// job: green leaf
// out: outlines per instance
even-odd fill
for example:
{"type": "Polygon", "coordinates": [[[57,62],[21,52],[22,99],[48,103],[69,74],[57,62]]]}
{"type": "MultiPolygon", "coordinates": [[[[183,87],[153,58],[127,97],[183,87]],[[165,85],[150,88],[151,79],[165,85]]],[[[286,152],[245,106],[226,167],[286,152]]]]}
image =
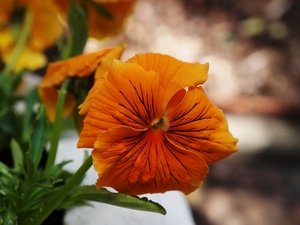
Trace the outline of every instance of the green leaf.
{"type": "Polygon", "coordinates": [[[11,89],[12,91],[16,90],[19,86],[22,80],[23,75],[25,70],[20,70],[22,71],[12,74],[10,75],[12,75],[10,79],[9,79],[11,83],[11,89]]]}
{"type": "Polygon", "coordinates": [[[9,82],[8,78],[5,76],[1,74],[0,75],[0,105],[4,103],[4,101],[8,99],[11,92],[11,84],[9,82]]]}
{"type": "Polygon", "coordinates": [[[7,105],[1,109],[0,116],[0,129],[1,131],[9,134],[14,134],[12,135],[18,136],[19,131],[16,129],[18,124],[18,119],[16,114],[13,110],[11,106],[7,105]]]}
{"type": "Polygon", "coordinates": [[[0,178],[1,177],[0,181],[4,180],[1,178],[4,178],[4,176],[10,178],[8,179],[13,179],[13,177],[10,173],[10,169],[3,163],[0,161],[0,176],[1,174],[0,178]]]}
{"type": "Polygon", "coordinates": [[[73,161],[72,160],[69,160],[65,161],[60,162],[62,163],[56,164],[47,169],[43,171],[42,176],[42,178],[46,178],[50,177],[57,178],[62,178],[66,179],[70,178],[73,174],[64,170],[63,169],[64,166],[69,163],[73,161]]]}
{"type": "Polygon", "coordinates": [[[12,97],[12,93],[18,88],[22,80],[22,77],[24,73],[24,71],[21,71],[17,73],[11,73],[10,76],[4,76],[4,75],[2,72],[0,75],[0,93],[1,99],[3,102],[3,97],[7,99],[10,99],[8,98],[12,97]]]}
{"type": "Polygon", "coordinates": [[[18,224],[17,219],[17,215],[13,212],[9,210],[6,210],[5,208],[1,211],[0,212],[0,225],[16,225],[18,224]]]}
{"type": "Polygon", "coordinates": [[[34,113],[33,110],[34,104],[37,102],[38,98],[38,93],[37,88],[33,88],[26,96],[25,100],[26,102],[26,106],[23,117],[22,122],[22,141],[27,142],[29,141],[31,132],[32,124],[32,118],[34,113]]]}
{"type": "Polygon", "coordinates": [[[24,172],[25,178],[26,183],[29,183],[34,182],[34,177],[38,174],[34,173],[36,172],[36,168],[31,157],[29,153],[26,153],[25,156],[25,166],[26,172],[24,172]]]}
{"type": "Polygon", "coordinates": [[[82,54],[86,43],[88,38],[88,28],[86,15],[82,8],[79,5],[72,1],[69,5],[68,12],[68,21],[70,29],[70,35],[65,46],[64,47],[62,51],[61,57],[64,59],[72,57],[78,55],[82,54]]]}
{"type": "Polygon", "coordinates": [[[12,156],[14,164],[14,168],[17,169],[21,169],[23,165],[23,152],[18,142],[14,139],[12,139],[11,142],[10,146],[11,148],[12,156]]]}
{"type": "Polygon", "coordinates": [[[76,202],[81,200],[82,201],[94,201],[108,204],[136,210],[146,211],[153,212],[165,215],[167,211],[159,204],[150,200],[145,197],[142,198],[135,196],[126,195],[122,193],[114,193],[110,192],[104,188],[99,190],[93,185],[91,186],[81,186],[71,195],[71,199],[66,200],[68,201],[72,201],[76,202]]]}
{"type": "Polygon", "coordinates": [[[44,105],[40,105],[39,109],[36,123],[35,123],[33,131],[31,135],[31,142],[29,148],[29,153],[34,164],[35,168],[37,168],[41,159],[45,144],[48,138],[48,130],[46,114],[46,110],[44,105]]]}

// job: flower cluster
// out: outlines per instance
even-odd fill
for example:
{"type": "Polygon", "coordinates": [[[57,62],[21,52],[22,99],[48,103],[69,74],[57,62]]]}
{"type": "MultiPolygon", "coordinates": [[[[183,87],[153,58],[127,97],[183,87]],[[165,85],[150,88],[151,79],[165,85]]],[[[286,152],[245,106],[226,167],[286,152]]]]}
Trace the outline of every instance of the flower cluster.
{"type": "MultiPolygon", "coordinates": [[[[47,61],[44,51],[54,46],[59,39],[64,39],[67,30],[69,6],[72,0],[49,0],[45,1],[35,0],[6,0],[1,2],[0,7],[0,56],[2,61],[7,65],[14,57],[13,70],[18,71],[25,69],[33,71],[46,65],[47,61]]],[[[75,2],[83,10],[87,17],[88,35],[95,38],[100,39],[116,34],[121,31],[122,26],[125,20],[132,11],[135,0],[79,0],[75,2]]]]}
{"type": "Polygon", "coordinates": [[[30,70],[34,70],[43,66],[46,64],[46,58],[42,52],[48,48],[54,45],[55,41],[63,34],[63,25],[60,21],[58,15],[58,6],[52,1],[26,0],[19,0],[15,1],[11,0],[1,1],[0,10],[0,34],[1,38],[0,43],[0,55],[5,64],[9,63],[17,46],[21,44],[25,45],[19,54],[18,58],[14,66],[14,70],[18,71],[24,68],[30,70]],[[22,32],[27,34],[21,35],[22,32]],[[25,43],[20,43],[21,40],[25,43]]]}
{"type": "Polygon", "coordinates": [[[22,224],[40,225],[55,209],[66,209],[87,204],[86,201],[96,201],[128,208],[166,214],[166,210],[157,203],[135,196],[147,193],[162,193],[174,190],[189,194],[201,186],[208,172],[209,166],[237,151],[237,139],[231,135],[224,113],[208,99],[202,86],[208,78],[208,64],[192,63],[184,62],[167,55],[152,53],[138,54],[124,62],[120,60],[125,49],[124,44],[84,54],[84,48],[89,37],[100,39],[119,33],[124,21],[133,9],[135,0],[5,0],[0,3],[0,56],[1,60],[0,83],[0,224],[22,224]],[[70,161],[64,161],[56,164],[56,155],[64,118],[72,115],[72,127],[79,133],[78,148],[93,148],[92,153],[74,174],[65,171],[64,166],[70,161]],[[33,71],[46,65],[48,60],[44,51],[54,47],[58,53],[52,58],[40,83],[24,95],[16,91],[19,86],[26,71],[33,71]],[[92,164],[99,175],[95,185],[83,186],[80,182],[92,164]],[[118,193],[108,191],[103,187],[113,187],[118,193]],[[21,104],[26,106],[20,109],[21,104]]]}

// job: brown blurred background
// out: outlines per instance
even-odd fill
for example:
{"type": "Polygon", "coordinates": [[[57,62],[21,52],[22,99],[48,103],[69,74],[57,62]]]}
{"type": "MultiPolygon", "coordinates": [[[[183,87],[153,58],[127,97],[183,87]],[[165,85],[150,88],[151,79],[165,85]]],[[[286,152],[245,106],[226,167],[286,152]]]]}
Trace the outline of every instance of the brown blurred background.
{"type": "Polygon", "coordinates": [[[210,62],[209,79],[204,86],[213,102],[225,111],[228,116],[230,130],[239,140],[239,152],[210,168],[210,172],[202,188],[187,197],[193,210],[196,224],[207,225],[296,225],[300,223],[300,116],[300,0],[142,0],[138,0],[134,13],[129,19],[124,33],[113,39],[100,42],[89,41],[89,48],[107,47],[120,42],[126,43],[128,47],[123,58],[127,59],[137,53],[150,51],[168,54],[185,61],[210,62]]]}

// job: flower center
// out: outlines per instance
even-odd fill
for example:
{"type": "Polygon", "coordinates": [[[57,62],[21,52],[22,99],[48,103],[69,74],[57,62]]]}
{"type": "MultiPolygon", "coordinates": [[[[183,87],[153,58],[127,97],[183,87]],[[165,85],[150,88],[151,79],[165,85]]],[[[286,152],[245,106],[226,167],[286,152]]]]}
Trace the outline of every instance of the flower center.
{"type": "Polygon", "coordinates": [[[162,117],[163,118],[156,119],[152,122],[151,126],[153,127],[151,128],[158,129],[162,129],[163,131],[167,131],[169,128],[169,123],[167,119],[162,117]]]}

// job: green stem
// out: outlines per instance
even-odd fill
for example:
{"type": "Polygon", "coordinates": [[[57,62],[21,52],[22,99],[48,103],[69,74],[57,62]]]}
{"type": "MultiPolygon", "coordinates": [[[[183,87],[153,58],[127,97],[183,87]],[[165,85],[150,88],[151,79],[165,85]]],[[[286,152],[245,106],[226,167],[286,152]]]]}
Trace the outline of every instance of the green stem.
{"type": "Polygon", "coordinates": [[[15,64],[22,52],[27,42],[28,38],[30,34],[31,27],[33,20],[33,16],[32,12],[28,9],[27,8],[25,15],[24,22],[19,36],[16,43],[15,47],[13,51],[10,59],[8,63],[5,67],[3,71],[3,75],[4,73],[7,77],[11,71],[15,65],[15,64]]]}
{"type": "Polygon", "coordinates": [[[68,84],[70,83],[70,79],[66,79],[61,87],[60,91],[59,89],[58,99],[56,107],[56,112],[55,119],[52,132],[52,136],[50,142],[50,147],[48,156],[45,169],[47,170],[49,168],[54,165],[55,160],[61,131],[61,127],[63,110],[64,106],[65,96],[67,93],[68,84]]]}
{"type": "Polygon", "coordinates": [[[40,212],[37,218],[33,220],[32,225],[39,225],[56,209],[67,196],[78,183],[84,176],[88,170],[92,165],[92,158],[90,155],[83,164],[76,172],[67,182],[60,190],[56,196],[49,202],[43,210],[44,211],[40,212]]]}

